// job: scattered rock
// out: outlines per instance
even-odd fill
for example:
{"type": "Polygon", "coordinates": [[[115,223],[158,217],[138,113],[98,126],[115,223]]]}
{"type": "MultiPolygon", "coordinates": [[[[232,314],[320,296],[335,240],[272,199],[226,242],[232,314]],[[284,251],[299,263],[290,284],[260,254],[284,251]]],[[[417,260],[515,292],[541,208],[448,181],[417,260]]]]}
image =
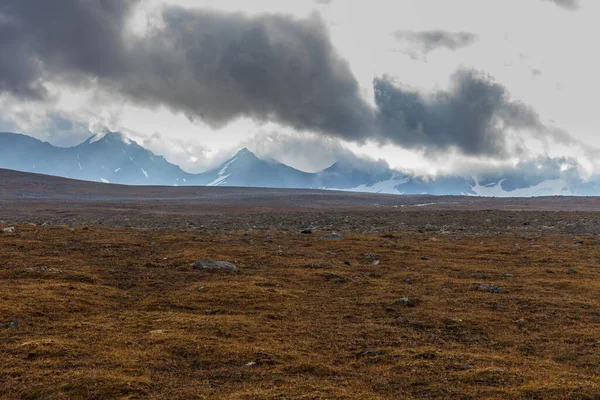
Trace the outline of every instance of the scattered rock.
{"type": "Polygon", "coordinates": [[[375,260],[379,259],[379,254],[375,253],[368,253],[366,256],[367,259],[371,260],[375,260]]]}
{"type": "Polygon", "coordinates": [[[412,284],[413,280],[412,282],[412,279],[407,277],[408,278],[406,278],[402,281],[407,284],[412,284]]]}
{"type": "Polygon", "coordinates": [[[380,260],[376,260],[371,263],[373,264],[371,265],[376,266],[380,264],[380,260]]]}
{"type": "Polygon", "coordinates": [[[349,266],[351,266],[351,263],[348,261],[344,261],[344,265],[349,266]]]}
{"type": "Polygon", "coordinates": [[[77,231],[73,228],[68,228],[69,233],[70,232],[74,232],[73,233],[77,231]]]}
{"type": "Polygon", "coordinates": [[[268,287],[270,288],[277,287],[281,286],[277,283],[275,282],[259,282],[254,285],[261,287],[268,287]]]}
{"type": "Polygon", "coordinates": [[[418,303],[418,301],[417,300],[405,297],[397,300],[396,300],[395,304],[408,307],[413,307],[417,305],[418,303]]]}
{"type": "Polygon", "coordinates": [[[155,243],[154,241],[150,243],[151,246],[155,246],[156,245],[156,241],[155,243]]]}
{"type": "Polygon", "coordinates": [[[321,239],[326,240],[344,240],[345,238],[344,236],[334,232],[329,234],[324,234],[321,238],[321,239]]]}
{"type": "Polygon", "coordinates": [[[244,366],[248,367],[251,367],[257,365],[257,363],[253,361],[249,362],[244,366]]]}
{"type": "Polygon", "coordinates": [[[465,364],[462,364],[460,368],[463,370],[469,370],[473,369],[473,366],[467,363],[463,363],[465,364]]]}
{"type": "Polygon", "coordinates": [[[502,289],[500,286],[489,284],[479,284],[478,286],[478,290],[481,291],[493,293],[502,293],[502,289]]]}
{"type": "Polygon", "coordinates": [[[234,264],[224,261],[199,260],[191,264],[192,268],[206,271],[215,272],[238,273],[238,269],[234,264]]]}
{"type": "Polygon", "coordinates": [[[375,357],[380,356],[385,354],[385,351],[381,350],[368,350],[361,353],[360,354],[361,357],[375,357]]]}
{"type": "Polygon", "coordinates": [[[3,233],[16,233],[17,231],[18,230],[14,227],[9,227],[2,229],[0,232],[3,233]]]}
{"type": "Polygon", "coordinates": [[[567,269],[567,274],[575,274],[578,272],[574,269],[569,269],[568,271],[567,269]]]}
{"type": "Polygon", "coordinates": [[[17,327],[18,323],[15,321],[11,321],[8,326],[9,329],[12,329],[17,327]]]}
{"type": "Polygon", "coordinates": [[[503,275],[506,277],[511,277],[515,276],[511,273],[507,273],[503,275]]]}
{"type": "Polygon", "coordinates": [[[323,275],[325,279],[329,280],[327,281],[334,280],[335,283],[345,283],[349,280],[348,279],[340,275],[332,273],[324,273],[323,275]]]}
{"type": "Polygon", "coordinates": [[[200,291],[204,290],[205,287],[202,285],[198,285],[197,287],[197,291],[200,292],[200,291]]]}
{"type": "Polygon", "coordinates": [[[430,259],[427,257],[422,256],[421,258],[420,256],[420,260],[426,261],[430,259]]]}
{"type": "Polygon", "coordinates": [[[304,229],[306,230],[302,230],[301,233],[302,234],[311,234],[313,233],[312,229],[304,229]]]}

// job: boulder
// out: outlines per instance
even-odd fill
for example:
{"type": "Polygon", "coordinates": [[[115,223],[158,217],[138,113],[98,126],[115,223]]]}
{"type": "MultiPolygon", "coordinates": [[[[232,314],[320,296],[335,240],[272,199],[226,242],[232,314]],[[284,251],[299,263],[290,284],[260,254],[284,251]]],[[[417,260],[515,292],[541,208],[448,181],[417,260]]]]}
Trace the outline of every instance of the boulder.
{"type": "Polygon", "coordinates": [[[191,267],[194,269],[202,270],[210,272],[215,272],[234,273],[232,274],[238,273],[238,269],[234,264],[224,261],[203,260],[199,260],[191,264],[191,267]]]}

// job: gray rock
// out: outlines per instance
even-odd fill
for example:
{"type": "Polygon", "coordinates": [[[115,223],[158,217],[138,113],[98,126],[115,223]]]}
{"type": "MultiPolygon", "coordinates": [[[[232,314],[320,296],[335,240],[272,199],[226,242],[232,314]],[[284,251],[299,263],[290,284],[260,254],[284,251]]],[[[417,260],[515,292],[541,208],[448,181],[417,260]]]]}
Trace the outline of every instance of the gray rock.
{"type": "Polygon", "coordinates": [[[9,228],[5,228],[0,231],[3,233],[16,233],[17,231],[15,227],[7,227],[9,228]]]}
{"type": "Polygon", "coordinates": [[[365,357],[374,357],[383,355],[386,353],[382,350],[368,350],[361,353],[360,356],[365,357]]]}
{"type": "Polygon", "coordinates": [[[313,233],[312,229],[304,229],[306,230],[302,230],[301,233],[302,234],[311,234],[313,233]]]}
{"type": "Polygon", "coordinates": [[[232,274],[238,273],[238,269],[234,264],[224,261],[199,260],[191,264],[191,268],[201,270],[212,272],[219,272],[234,273],[232,274]]]}
{"type": "Polygon", "coordinates": [[[567,269],[567,274],[575,274],[578,272],[574,269],[569,269],[568,271],[567,269]]]}
{"type": "Polygon", "coordinates": [[[345,237],[344,236],[334,232],[329,234],[324,234],[321,238],[321,239],[326,240],[344,240],[345,237]]]}
{"type": "Polygon", "coordinates": [[[16,328],[18,324],[16,323],[18,322],[13,321],[12,320],[9,324],[8,328],[11,329],[16,328]]]}
{"type": "Polygon", "coordinates": [[[479,284],[477,288],[478,288],[479,291],[481,291],[493,293],[502,293],[503,289],[499,286],[490,284],[479,284]]]}
{"type": "Polygon", "coordinates": [[[418,303],[418,301],[417,300],[405,297],[403,298],[401,298],[396,301],[395,304],[408,307],[413,307],[417,305],[418,303]]]}

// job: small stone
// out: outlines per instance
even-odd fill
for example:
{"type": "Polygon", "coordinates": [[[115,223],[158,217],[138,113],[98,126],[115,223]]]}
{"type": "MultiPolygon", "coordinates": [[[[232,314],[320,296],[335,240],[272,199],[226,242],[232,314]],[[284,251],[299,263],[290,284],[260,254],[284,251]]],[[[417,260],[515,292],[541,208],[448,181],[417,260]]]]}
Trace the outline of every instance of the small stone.
{"type": "Polygon", "coordinates": [[[511,277],[515,276],[511,273],[507,273],[503,275],[506,277],[511,277]]]}
{"type": "Polygon", "coordinates": [[[402,281],[407,284],[412,284],[412,282],[413,282],[411,278],[406,278],[402,281]]]}
{"type": "Polygon", "coordinates": [[[150,246],[155,246],[156,245],[156,241],[155,243],[154,241],[150,243],[152,245],[150,246]]]}
{"type": "Polygon", "coordinates": [[[368,350],[361,353],[360,356],[365,357],[374,357],[383,355],[386,353],[382,350],[368,350]]]}
{"type": "Polygon", "coordinates": [[[74,232],[73,233],[77,231],[73,228],[68,228],[69,233],[70,232],[74,232]]]}
{"type": "Polygon", "coordinates": [[[395,304],[408,307],[413,307],[417,305],[418,303],[418,301],[414,299],[410,299],[410,298],[405,297],[397,300],[396,300],[395,304]]]}
{"type": "Polygon", "coordinates": [[[253,361],[249,362],[244,366],[248,367],[251,367],[257,365],[257,363],[253,361]]]}
{"type": "Polygon", "coordinates": [[[199,260],[191,264],[191,268],[212,272],[219,272],[234,273],[232,274],[238,273],[238,269],[234,264],[224,261],[199,260]]]}
{"type": "Polygon", "coordinates": [[[199,292],[203,290],[204,290],[205,287],[201,285],[198,285],[197,287],[197,291],[199,292]]]}
{"type": "Polygon", "coordinates": [[[351,266],[351,263],[348,261],[344,261],[344,265],[349,266],[351,266]]]}
{"type": "Polygon", "coordinates": [[[574,269],[569,269],[568,271],[567,269],[567,274],[575,274],[578,272],[574,269]]]}
{"type": "Polygon", "coordinates": [[[304,229],[306,230],[302,230],[301,233],[302,234],[311,234],[314,232],[310,229],[304,229]]]}
{"type": "Polygon", "coordinates": [[[16,321],[11,321],[9,324],[8,328],[11,329],[16,328],[18,324],[16,321]]]}
{"type": "Polygon", "coordinates": [[[463,363],[465,364],[462,364],[460,368],[463,370],[469,370],[473,369],[473,366],[467,363],[463,363]]]}
{"type": "Polygon", "coordinates": [[[502,288],[496,285],[486,284],[482,284],[478,285],[478,290],[492,293],[502,293],[502,288]]]}
{"type": "Polygon", "coordinates": [[[14,227],[9,227],[2,229],[1,232],[4,233],[16,233],[17,231],[18,230],[14,227]]]}
{"type": "Polygon", "coordinates": [[[321,239],[326,240],[344,240],[345,238],[344,236],[334,232],[329,234],[324,234],[321,238],[321,239]]]}
{"type": "Polygon", "coordinates": [[[373,264],[371,265],[376,266],[380,264],[380,260],[376,260],[371,263],[373,264]]]}

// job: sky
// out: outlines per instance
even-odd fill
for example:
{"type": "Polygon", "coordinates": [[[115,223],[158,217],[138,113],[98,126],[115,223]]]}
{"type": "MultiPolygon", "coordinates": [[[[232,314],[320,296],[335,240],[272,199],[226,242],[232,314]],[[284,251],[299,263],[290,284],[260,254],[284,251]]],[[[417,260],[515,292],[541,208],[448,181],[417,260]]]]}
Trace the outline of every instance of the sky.
{"type": "Polygon", "coordinates": [[[190,172],[201,172],[217,165],[244,146],[261,157],[274,159],[306,171],[315,172],[348,155],[385,160],[391,167],[426,175],[446,175],[519,164],[548,157],[575,160],[587,174],[598,174],[600,113],[595,111],[600,60],[593,51],[600,31],[595,16],[600,15],[600,2],[592,0],[367,0],[252,0],[65,0],[57,3],[44,0],[2,0],[0,10],[0,130],[25,133],[60,146],[76,145],[95,133],[108,129],[125,133],[140,144],[190,172]]]}

